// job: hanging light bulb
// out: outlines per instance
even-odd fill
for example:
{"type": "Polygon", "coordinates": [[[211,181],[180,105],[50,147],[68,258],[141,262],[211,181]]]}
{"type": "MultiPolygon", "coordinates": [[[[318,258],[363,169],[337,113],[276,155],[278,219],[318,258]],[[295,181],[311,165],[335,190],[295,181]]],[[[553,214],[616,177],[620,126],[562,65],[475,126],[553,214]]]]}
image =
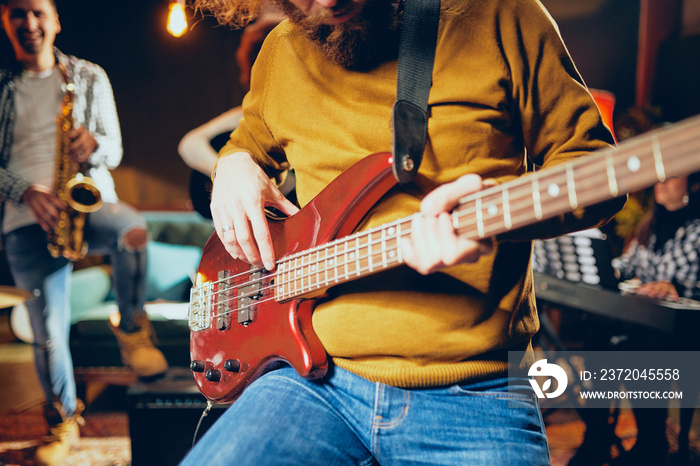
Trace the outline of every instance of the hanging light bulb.
{"type": "Polygon", "coordinates": [[[167,31],[175,37],[179,37],[183,35],[187,28],[187,21],[185,11],[185,0],[178,0],[169,4],[169,13],[167,21],[167,31]]]}

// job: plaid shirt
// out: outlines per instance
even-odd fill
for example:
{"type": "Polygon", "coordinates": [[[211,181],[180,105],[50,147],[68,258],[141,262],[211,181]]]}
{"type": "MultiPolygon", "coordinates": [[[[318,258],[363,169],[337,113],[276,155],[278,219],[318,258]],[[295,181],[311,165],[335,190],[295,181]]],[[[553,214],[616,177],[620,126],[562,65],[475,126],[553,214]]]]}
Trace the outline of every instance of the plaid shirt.
{"type": "MultiPolygon", "coordinates": [[[[700,299],[700,284],[699,280],[700,262],[700,219],[688,219],[676,232],[674,237],[667,240],[659,250],[654,250],[653,246],[640,245],[636,240],[631,243],[628,252],[621,257],[619,267],[623,279],[639,278],[643,283],[665,280],[671,282],[677,288],[679,295],[687,298],[700,299]]],[[[648,244],[653,245],[656,241],[656,237],[653,233],[648,244]]]]}
{"type": "MultiPolygon", "coordinates": [[[[89,175],[94,179],[101,193],[102,198],[107,202],[116,202],[117,198],[112,178],[109,170],[117,167],[121,161],[122,151],[121,133],[111,84],[104,70],[96,64],[61,53],[58,49],[54,49],[56,60],[65,65],[69,79],[75,84],[73,115],[76,125],[85,126],[97,142],[97,148],[89,158],[90,170],[89,175]]],[[[31,183],[17,176],[6,169],[10,160],[16,113],[14,102],[16,83],[21,77],[23,69],[16,61],[10,61],[0,68],[0,202],[13,202],[20,205],[22,196],[31,183]]],[[[0,210],[0,226],[2,223],[2,215],[4,208],[0,210]]],[[[57,115],[60,109],[56,109],[57,115]]]]}

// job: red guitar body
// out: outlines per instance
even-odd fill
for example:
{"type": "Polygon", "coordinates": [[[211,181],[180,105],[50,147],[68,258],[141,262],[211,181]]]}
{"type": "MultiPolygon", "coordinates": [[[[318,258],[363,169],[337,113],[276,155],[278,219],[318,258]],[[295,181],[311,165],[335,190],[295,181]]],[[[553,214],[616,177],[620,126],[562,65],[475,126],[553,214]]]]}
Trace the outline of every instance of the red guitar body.
{"type": "MultiPolygon", "coordinates": [[[[200,391],[207,399],[219,403],[232,403],[248,385],[280,361],[288,362],[302,377],[319,378],[326,374],[328,367],[327,355],[312,326],[312,314],[317,296],[280,302],[275,297],[274,273],[260,272],[244,262],[232,259],[214,232],[206,244],[198,270],[198,279],[193,291],[190,325],[191,331],[190,348],[193,374],[200,391]],[[211,300],[196,298],[194,289],[212,282],[211,300]],[[198,312],[200,318],[209,323],[200,329],[191,323],[198,312]],[[251,290],[247,283],[261,275],[259,290],[251,290]],[[241,311],[237,306],[250,295],[250,306],[241,311]],[[225,289],[218,284],[223,278],[227,282],[225,289]]],[[[375,203],[395,184],[390,153],[378,153],[366,157],[337,178],[297,214],[282,220],[268,220],[277,258],[282,258],[350,234],[375,203]]]]}

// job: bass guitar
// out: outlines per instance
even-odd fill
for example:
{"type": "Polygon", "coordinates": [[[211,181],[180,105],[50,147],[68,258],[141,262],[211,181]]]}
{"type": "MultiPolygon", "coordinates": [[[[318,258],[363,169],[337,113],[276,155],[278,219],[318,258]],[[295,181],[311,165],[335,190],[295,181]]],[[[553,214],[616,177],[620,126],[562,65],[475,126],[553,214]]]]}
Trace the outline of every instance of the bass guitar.
{"type": "MultiPolygon", "coordinates": [[[[189,316],[191,367],[198,388],[207,399],[220,403],[232,403],[249,384],[280,361],[288,362],[304,378],[321,378],[328,370],[328,357],[313,329],[311,319],[316,299],[334,285],[370,275],[402,264],[401,241],[409,232],[413,215],[367,231],[352,233],[366,213],[394,184],[391,153],[378,153],[366,157],[337,178],[297,214],[282,220],[269,219],[269,225],[278,259],[274,271],[270,272],[230,258],[215,232],[206,244],[191,295],[189,316]]],[[[700,116],[623,142],[618,148],[606,148],[589,156],[538,171],[512,181],[465,196],[451,214],[456,234],[469,239],[486,238],[624,195],[672,177],[700,170],[700,116]]]]}

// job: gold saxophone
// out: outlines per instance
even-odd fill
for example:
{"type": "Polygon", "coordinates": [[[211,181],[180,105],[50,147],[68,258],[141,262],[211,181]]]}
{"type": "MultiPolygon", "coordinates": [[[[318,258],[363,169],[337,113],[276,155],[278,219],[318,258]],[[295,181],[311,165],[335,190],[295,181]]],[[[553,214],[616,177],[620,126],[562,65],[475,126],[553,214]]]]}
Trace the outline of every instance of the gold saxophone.
{"type": "Polygon", "coordinates": [[[88,167],[86,163],[78,163],[72,160],[69,153],[69,140],[67,134],[74,127],[73,112],[73,99],[74,85],[68,78],[65,67],[60,62],[58,66],[63,74],[66,84],[66,89],[60,113],[57,117],[57,153],[54,183],[54,191],[58,198],[63,201],[66,207],[60,214],[59,219],[53,229],[48,232],[48,248],[53,258],[63,256],[72,261],[82,259],[86,255],[88,247],[87,243],[84,239],[84,229],[87,213],[99,210],[102,205],[101,195],[93,180],[86,175],[88,167]]]}

